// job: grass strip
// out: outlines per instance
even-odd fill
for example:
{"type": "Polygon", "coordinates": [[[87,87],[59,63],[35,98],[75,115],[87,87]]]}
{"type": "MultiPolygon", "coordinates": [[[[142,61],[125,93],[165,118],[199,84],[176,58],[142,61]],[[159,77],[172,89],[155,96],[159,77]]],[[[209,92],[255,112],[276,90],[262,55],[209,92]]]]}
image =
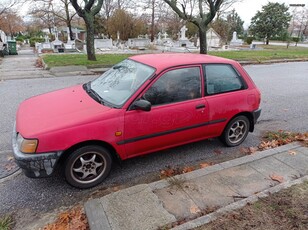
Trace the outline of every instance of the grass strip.
{"type": "MultiPolygon", "coordinates": [[[[210,51],[209,54],[212,55],[231,59],[239,61],[254,61],[262,63],[264,61],[272,60],[291,59],[308,59],[308,48],[302,47],[296,47],[292,46],[287,49],[286,46],[272,46],[258,45],[259,49],[253,50],[249,49],[224,51],[210,51]]],[[[92,68],[101,67],[109,67],[123,60],[132,55],[133,54],[96,54],[97,61],[87,61],[87,54],[47,54],[42,56],[43,60],[49,67],[66,66],[77,65],[84,66],[92,68]]]]}

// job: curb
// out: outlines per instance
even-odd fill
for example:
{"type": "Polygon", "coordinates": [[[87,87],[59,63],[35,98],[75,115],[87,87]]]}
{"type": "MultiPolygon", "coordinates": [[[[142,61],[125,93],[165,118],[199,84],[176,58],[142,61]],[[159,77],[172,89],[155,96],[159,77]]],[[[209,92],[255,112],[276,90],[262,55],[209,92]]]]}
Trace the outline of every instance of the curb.
{"type": "Polygon", "coordinates": [[[41,60],[43,68],[43,69],[48,70],[50,70],[49,66],[46,64],[42,56],[38,55],[38,56],[41,60]]]}
{"type": "Polygon", "coordinates": [[[260,61],[237,61],[242,65],[254,65],[271,64],[280,63],[297,62],[307,62],[308,60],[308,58],[304,58],[300,59],[276,59],[260,61]]]}
{"type": "MultiPolygon", "coordinates": [[[[177,179],[186,180],[196,179],[196,178],[210,174],[221,170],[230,168],[251,162],[257,160],[277,154],[277,153],[286,151],[303,146],[298,142],[294,142],[289,144],[270,149],[254,153],[255,154],[245,156],[228,161],[220,163],[215,165],[200,169],[187,173],[174,176],[173,178],[177,179]]],[[[170,185],[167,179],[162,180],[150,183],[149,185],[152,190],[155,190],[162,189],[169,186],[170,185]]]]}
{"type": "Polygon", "coordinates": [[[259,198],[263,198],[269,196],[270,194],[279,192],[280,190],[288,188],[294,185],[300,184],[306,181],[308,181],[308,175],[307,175],[303,177],[295,180],[282,183],[263,191],[248,197],[244,199],[230,204],[217,210],[214,212],[185,223],[174,228],[171,229],[174,230],[189,230],[210,223],[210,222],[215,220],[221,216],[235,210],[242,208],[247,205],[247,204],[256,202],[259,198]]]}
{"type": "MultiPolygon", "coordinates": [[[[184,230],[193,229],[208,223],[216,219],[222,215],[245,206],[246,204],[256,202],[259,198],[268,196],[268,195],[289,187],[293,185],[302,183],[304,181],[308,181],[308,175],[307,175],[297,179],[291,178],[288,180],[273,187],[268,187],[243,199],[229,203],[213,212],[197,218],[172,228],[174,230],[184,230]]],[[[242,157],[204,168],[196,170],[191,172],[170,177],[171,178],[188,181],[214,173],[223,170],[235,167],[269,157],[273,157],[278,154],[287,152],[293,149],[301,148],[303,146],[298,142],[295,142],[275,148],[257,152],[253,154],[242,157]]],[[[84,204],[87,216],[91,229],[99,229],[106,228],[106,224],[110,226],[107,213],[110,211],[104,209],[103,205],[99,203],[101,198],[99,198],[88,201],[88,205],[84,204]]],[[[159,190],[170,186],[170,179],[169,178],[147,184],[144,184],[148,190],[155,194],[155,190],[159,190]]],[[[121,191],[119,191],[113,196],[118,197],[121,191]]],[[[114,212],[111,216],[114,220],[114,212]]],[[[171,221],[169,224],[175,223],[171,221]]],[[[306,151],[304,156],[307,156],[306,151]]],[[[136,187],[133,186],[129,188],[136,187]]]]}

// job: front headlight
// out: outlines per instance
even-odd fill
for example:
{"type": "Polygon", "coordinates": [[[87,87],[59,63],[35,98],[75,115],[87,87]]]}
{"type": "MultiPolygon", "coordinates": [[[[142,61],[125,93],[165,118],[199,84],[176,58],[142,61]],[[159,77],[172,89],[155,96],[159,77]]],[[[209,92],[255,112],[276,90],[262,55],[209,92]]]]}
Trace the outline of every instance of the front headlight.
{"type": "Polygon", "coordinates": [[[21,152],[30,154],[31,153],[35,153],[37,148],[38,142],[38,140],[36,139],[27,139],[23,138],[20,134],[18,134],[17,139],[17,143],[18,147],[21,152]]]}

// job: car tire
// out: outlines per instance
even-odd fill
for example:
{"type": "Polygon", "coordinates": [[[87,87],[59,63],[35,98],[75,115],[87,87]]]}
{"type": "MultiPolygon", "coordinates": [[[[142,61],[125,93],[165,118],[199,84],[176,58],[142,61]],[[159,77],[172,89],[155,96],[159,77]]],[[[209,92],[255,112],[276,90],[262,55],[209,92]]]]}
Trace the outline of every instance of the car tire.
{"type": "Polygon", "coordinates": [[[101,183],[108,175],[111,169],[112,159],[109,151],[103,147],[96,145],[88,145],[80,148],[71,153],[67,159],[65,163],[65,167],[64,171],[65,177],[68,183],[73,186],[79,188],[83,189],[93,187],[101,183]]]}
{"type": "Polygon", "coordinates": [[[230,147],[234,147],[240,145],[246,138],[248,134],[250,126],[250,122],[246,116],[241,115],[234,118],[227,124],[223,133],[220,138],[225,145],[230,147]]]}

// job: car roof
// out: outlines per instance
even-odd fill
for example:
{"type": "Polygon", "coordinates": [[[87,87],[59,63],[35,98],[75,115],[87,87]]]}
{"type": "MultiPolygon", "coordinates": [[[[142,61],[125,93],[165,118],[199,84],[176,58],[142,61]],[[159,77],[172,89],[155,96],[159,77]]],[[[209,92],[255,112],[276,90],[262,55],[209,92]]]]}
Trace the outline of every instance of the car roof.
{"type": "Polygon", "coordinates": [[[182,53],[162,53],[158,54],[150,54],[138,55],[130,57],[130,59],[140,62],[153,67],[157,69],[157,71],[161,71],[167,68],[174,66],[188,65],[195,64],[218,63],[231,64],[235,63],[235,61],[228,59],[223,58],[204,54],[182,53]]]}

